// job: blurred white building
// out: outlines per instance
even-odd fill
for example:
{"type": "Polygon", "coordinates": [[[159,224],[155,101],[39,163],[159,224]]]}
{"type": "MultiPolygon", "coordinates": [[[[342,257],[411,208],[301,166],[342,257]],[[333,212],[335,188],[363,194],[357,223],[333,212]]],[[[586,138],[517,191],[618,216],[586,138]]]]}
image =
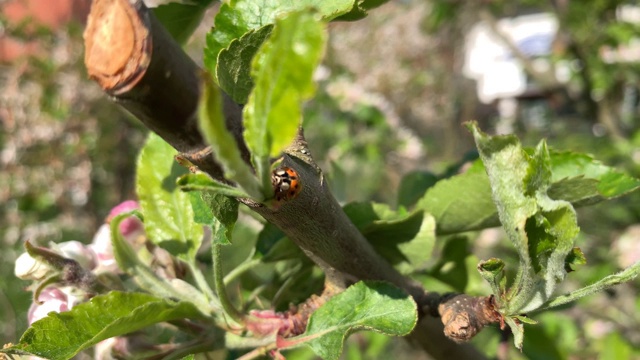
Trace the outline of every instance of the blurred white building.
{"type": "MultiPolygon", "coordinates": [[[[511,52],[502,39],[483,21],[474,26],[467,36],[466,40],[465,59],[463,73],[468,77],[477,80],[477,93],[480,100],[484,103],[491,103],[498,99],[516,97],[526,92],[529,84],[521,63],[511,52]]],[[[540,59],[533,64],[543,70],[550,66],[547,60],[541,59],[551,53],[552,43],[558,28],[557,20],[552,14],[546,13],[537,14],[498,20],[498,27],[502,33],[509,37],[512,43],[516,45],[521,52],[532,59],[540,59]]]]}

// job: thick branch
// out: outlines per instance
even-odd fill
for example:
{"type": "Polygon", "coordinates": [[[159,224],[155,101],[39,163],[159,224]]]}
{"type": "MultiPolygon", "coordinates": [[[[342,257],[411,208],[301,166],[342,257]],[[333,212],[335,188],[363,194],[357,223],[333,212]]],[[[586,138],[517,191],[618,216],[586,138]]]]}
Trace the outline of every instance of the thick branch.
{"type": "MultiPolygon", "coordinates": [[[[192,163],[218,180],[223,180],[221,167],[215,162],[197,127],[196,111],[199,94],[199,70],[140,1],[131,4],[128,0],[95,0],[85,34],[86,54],[85,61],[90,74],[112,98],[177,149],[192,163]]],[[[318,168],[310,157],[302,133],[287,150],[282,164],[298,171],[303,188],[301,195],[275,209],[248,200],[244,201],[247,206],[277,226],[325,271],[328,287],[339,290],[358,280],[374,279],[388,281],[404,289],[421,305],[424,301],[425,293],[421,285],[400,274],[375,252],[371,246],[345,214],[329,190],[318,168]]],[[[468,358],[478,359],[483,357],[471,345],[457,345],[443,336],[442,325],[431,319],[428,327],[420,327],[414,336],[425,335],[419,343],[429,354],[446,354],[447,358],[463,359],[468,358]]],[[[244,154],[249,155],[242,139],[242,121],[240,107],[227,99],[224,110],[228,127],[234,134],[244,154]]]]}
{"type": "Polygon", "coordinates": [[[127,0],[94,0],[85,32],[85,62],[89,76],[97,82],[112,99],[144,123],[146,127],[155,132],[182,153],[185,158],[216,178],[222,178],[222,171],[220,166],[212,160],[210,151],[198,129],[196,113],[198,100],[201,71],[140,1],[132,3],[127,0]]]}

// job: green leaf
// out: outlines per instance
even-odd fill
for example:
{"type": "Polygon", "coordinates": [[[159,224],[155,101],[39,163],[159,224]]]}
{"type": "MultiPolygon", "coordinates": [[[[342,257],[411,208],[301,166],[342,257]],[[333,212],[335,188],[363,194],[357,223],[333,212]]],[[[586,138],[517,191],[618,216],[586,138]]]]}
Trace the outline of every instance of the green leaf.
{"type": "Polygon", "coordinates": [[[182,191],[192,192],[204,191],[208,191],[232,197],[248,197],[250,196],[241,190],[232,186],[219,182],[213,179],[205,173],[190,173],[181,176],[178,178],[176,183],[182,191]]]}
{"type": "Polygon", "coordinates": [[[359,0],[355,2],[355,3],[351,11],[343,15],[336,19],[338,21],[353,21],[361,19],[367,16],[368,10],[372,9],[381,5],[387,2],[389,0],[359,0]]]}
{"type": "Polygon", "coordinates": [[[478,263],[478,269],[482,277],[490,284],[492,291],[499,303],[503,300],[503,296],[506,292],[506,278],[504,269],[506,264],[502,260],[495,258],[491,258],[491,259],[478,263]]]}
{"type": "MultiPolygon", "coordinates": [[[[187,301],[194,303],[203,314],[209,314],[217,309],[215,300],[208,301],[206,296],[199,292],[188,283],[178,284],[183,290],[177,290],[175,282],[169,282],[167,278],[159,277],[148,264],[144,263],[136,253],[132,246],[123,238],[119,230],[119,222],[132,215],[141,216],[136,210],[131,213],[123,213],[118,215],[112,219],[110,224],[111,240],[113,248],[113,253],[119,268],[132,276],[135,282],[143,289],[159,297],[166,298],[174,298],[187,301]],[[185,292],[184,289],[190,289],[185,292]]],[[[178,279],[173,279],[173,281],[183,281],[178,279]]]]}
{"type": "Polygon", "coordinates": [[[583,265],[587,263],[586,257],[585,256],[581,249],[577,247],[574,247],[570,253],[567,256],[565,260],[565,269],[568,273],[569,272],[573,271],[572,265],[583,265]]]}
{"type": "Polygon", "coordinates": [[[598,186],[599,180],[587,178],[581,176],[561,179],[557,182],[552,184],[548,192],[550,198],[557,199],[562,199],[570,202],[576,206],[580,206],[591,205],[604,200],[598,190],[598,186]]]}
{"type": "Polygon", "coordinates": [[[467,286],[468,280],[468,273],[465,260],[470,254],[467,236],[457,236],[448,239],[436,264],[431,269],[429,273],[432,277],[441,281],[451,286],[456,292],[464,292],[467,286]]]}
{"type": "Polygon", "coordinates": [[[326,40],[325,27],[312,13],[306,11],[287,14],[286,18],[277,20],[271,36],[263,45],[254,59],[251,72],[256,84],[243,111],[245,128],[244,137],[252,156],[252,161],[258,175],[262,182],[266,197],[271,195],[271,179],[270,158],[279,156],[281,152],[295,137],[302,118],[302,104],[314,94],[315,90],[313,79],[313,73],[320,61],[326,40]]]}
{"type": "Polygon", "coordinates": [[[285,340],[289,344],[294,345],[305,343],[312,348],[315,353],[324,359],[338,359],[342,351],[344,342],[349,335],[358,330],[368,330],[394,336],[404,336],[411,332],[417,321],[417,307],[413,299],[401,290],[389,284],[380,282],[358,282],[343,292],[335,296],[313,313],[309,320],[306,332],[301,336],[285,340]]]}
{"type": "Polygon", "coordinates": [[[344,210],[348,217],[374,247],[378,253],[394,265],[402,262],[406,262],[411,265],[406,271],[411,271],[428,260],[431,256],[435,242],[435,222],[432,216],[419,210],[408,213],[404,211],[395,212],[388,205],[373,203],[352,203],[345,205],[344,210]]]}
{"type": "Polygon", "coordinates": [[[520,322],[526,324],[534,325],[538,324],[538,322],[524,315],[514,315],[513,318],[516,319],[520,322]]]}
{"type": "Polygon", "coordinates": [[[514,283],[500,307],[506,316],[529,312],[538,308],[552,296],[556,286],[566,277],[565,260],[572,249],[574,240],[579,230],[575,213],[571,204],[566,201],[551,199],[547,194],[551,179],[551,167],[549,153],[544,142],[540,143],[532,155],[523,150],[517,138],[513,136],[488,136],[480,132],[475,124],[467,125],[472,132],[491,184],[493,198],[497,208],[500,220],[509,238],[519,254],[520,262],[514,283]]]}
{"type": "Polygon", "coordinates": [[[438,178],[434,175],[432,173],[420,171],[415,171],[407,174],[402,178],[399,189],[397,202],[399,206],[410,207],[412,206],[425,195],[426,190],[437,183],[438,178]]]}
{"type": "Polygon", "coordinates": [[[417,203],[416,208],[423,209],[434,216],[437,226],[437,234],[442,235],[476,230],[499,225],[496,208],[490,195],[491,189],[487,175],[481,162],[477,161],[464,173],[450,178],[438,181],[433,187],[429,188],[423,198],[417,203]]]}
{"type": "Polygon", "coordinates": [[[232,198],[219,194],[205,191],[200,194],[204,204],[204,208],[199,208],[200,218],[204,219],[209,218],[209,225],[212,227],[214,244],[230,244],[234,227],[238,217],[238,201],[232,198]]]}
{"type": "MultiPolygon", "coordinates": [[[[252,170],[244,161],[242,157],[236,141],[232,134],[228,131],[222,112],[222,108],[221,95],[218,87],[208,79],[205,79],[204,83],[198,111],[199,115],[199,125],[205,138],[212,148],[217,160],[220,162],[224,169],[226,178],[237,183],[243,192],[258,201],[262,201],[263,197],[260,184],[254,175],[252,170]]],[[[270,183],[268,189],[271,189],[270,183]]]]}
{"type": "Polygon", "coordinates": [[[46,317],[34,323],[23,335],[18,344],[1,352],[10,353],[27,352],[31,354],[50,359],[69,359],[82,350],[94,345],[105,339],[129,333],[156,323],[187,318],[202,318],[200,313],[190,302],[177,302],[159,298],[144,293],[129,293],[113,291],[107,294],[95,296],[88,302],[77,305],[67,312],[57,313],[52,312],[46,317]]]}
{"type": "MultiPolygon", "coordinates": [[[[640,187],[640,179],[633,178],[613,168],[609,167],[594,159],[590,155],[571,152],[554,152],[551,157],[552,171],[552,180],[554,183],[559,182],[573,182],[573,184],[565,184],[564,190],[581,183],[580,193],[574,189],[572,202],[586,202],[579,205],[592,204],[601,201],[621,196],[637,189],[640,187]],[[595,188],[591,185],[584,184],[584,179],[589,179],[597,181],[595,188]]],[[[553,198],[571,200],[564,197],[562,192],[552,189],[549,192],[554,194],[553,198]]]]}
{"type": "MultiPolygon", "coordinates": [[[[476,161],[466,172],[438,182],[427,190],[423,198],[418,201],[416,208],[424,209],[435,217],[437,225],[437,234],[444,235],[497,226],[500,224],[495,205],[492,200],[489,181],[481,161],[476,161]]],[[[574,206],[590,205],[621,196],[637,189],[640,185],[640,181],[603,164],[587,155],[569,152],[551,152],[551,183],[547,192],[550,199],[570,201],[574,206]]]]}
{"type": "Polygon", "coordinates": [[[207,9],[212,4],[213,0],[191,0],[186,4],[174,3],[165,4],[153,9],[154,15],[158,18],[165,28],[179,44],[185,44],[200,23],[207,9]]]}
{"type": "Polygon", "coordinates": [[[256,246],[257,254],[262,256],[261,259],[262,262],[272,262],[293,259],[303,259],[305,256],[300,248],[291,241],[281,230],[271,223],[267,223],[259,234],[256,246]]]}
{"type": "Polygon", "coordinates": [[[193,221],[194,216],[188,193],[181,192],[176,185],[176,178],[187,171],[173,159],[178,152],[158,136],[151,133],[139,157],[137,167],[136,190],[140,203],[141,211],[144,216],[144,226],[147,235],[152,242],[167,250],[173,255],[188,261],[194,259],[203,237],[203,229],[193,221]]]}
{"type": "Polygon", "coordinates": [[[514,344],[517,349],[522,350],[523,343],[524,339],[524,328],[523,323],[514,318],[508,316],[504,318],[504,320],[511,330],[514,338],[514,344]]]}
{"type": "Polygon", "coordinates": [[[246,104],[250,93],[254,86],[254,82],[251,76],[251,63],[255,55],[262,44],[270,35],[273,27],[272,25],[268,25],[261,28],[249,31],[239,39],[234,39],[229,46],[221,51],[218,56],[218,65],[216,69],[216,73],[219,85],[236,103],[242,104],[246,104]]]}
{"type": "MultiPolygon", "coordinates": [[[[211,74],[217,74],[218,63],[222,61],[218,57],[222,50],[229,47],[233,39],[239,39],[252,30],[256,30],[268,25],[273,25],[278,17],[288,13],[313,8],[319,13],[323,21],[328,21],[351,10],[354,5],[355,0],[329,0],[325,1],[311,0],[270,0],[259,2],[248,0],[240,0],[231,2],[224,2],[216,16],[214,27],[206,36],[206,46],[204,50],[204,65],[211,74]]],[[[223,87],[226,92],[230,90],[223,87]]],[[[235,57],[236,55],[228,54],[235,57]]]]}

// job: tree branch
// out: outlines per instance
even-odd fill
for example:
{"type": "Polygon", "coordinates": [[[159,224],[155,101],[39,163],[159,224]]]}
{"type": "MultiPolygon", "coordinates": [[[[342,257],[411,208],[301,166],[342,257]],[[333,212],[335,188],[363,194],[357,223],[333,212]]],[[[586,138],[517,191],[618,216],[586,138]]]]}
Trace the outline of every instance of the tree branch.
{"type": "MultiPolygon", "coordinates": [[[[199,96],[200,70],[140,1],[116,0],[94,0],[85,36],[86,52],[85,62],[89,73],[111,97],[179,151],[182,156],[216,179],[224,181],[222,169],[215,161],[198,128],[196,115],[199,96]]],[[[326,273],[328,292],[339,291],[357,280],[385,280],[405,290],[420,304],[421,314],[438,312],[426,306],[437,294],[426,295],[421,285],[410,278],[402,276],[377,253],[348,218],[329,190],[321,172],[310,157],[302,132],[285,152],[283,165],[293,167],[299,175],[304,188],[299,196],[275,209],[246,199],[242,202],[279,228],[293,241],[326,273]]],[[[484,357],[468,344],[459,345],[444,337],[442,324],[435,319],[426,319],[411,336],[426,351],[436,358],[479,359],[484,357]]],[[[249,152],[243,142],[241,108],[226,98],[224,111],[228,128],[232,131],[247,161],[249,152]]]]}

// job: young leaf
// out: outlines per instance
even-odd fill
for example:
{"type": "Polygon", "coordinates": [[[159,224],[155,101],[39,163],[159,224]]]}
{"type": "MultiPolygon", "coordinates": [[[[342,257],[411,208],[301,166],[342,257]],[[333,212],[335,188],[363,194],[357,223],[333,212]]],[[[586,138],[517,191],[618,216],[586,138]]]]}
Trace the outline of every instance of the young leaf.
{"type": "MultiPolygon", "coordinates": [[[[491,198],[489,181],[481,161],[476,161],[466,172],[440,181],[430,188],[416,206],[432,214],[436,219],[438,234],[449,234],[481,229],[500,225],[496,208],[491,198]]],[[[551,183],[547,192],[550,199],[570,201],[574,206],[590,205],[624,195],[640,187],[640,181],[605,165],[585,154],[566,152],[551,152],[551,183]]]]}
{"type": "Polygon", "coordinates": [[[275,26],[270,37],[262,46],[253,61],[251,73],[256,84],[243,111],[245,129],[244,136],[248,147],[252,154],[252,161],[264,190],[270,194],[271,185],[269,159],[280,155],[281,151],[292,141],[297,132],[302,116],[301,109],[303,102],[313,95],[315,88],[312,77],[322,55],[326,38],[325,27],[310,11],[289,13],[285,18],[276,20],[275,26]]]}
{"type": "Polygon", "coordinates": [[[205,207],[200,209],[202,218],[206,217],[210,219],[208,225],[212,226],[213,236],[213,243],[225,245],[230,244],[234,227],[238,217],[238,203],[235,199],[219,194],[205,191],[200,194],[205,207]]]}
{"type": "Polygon", "coordinates": [[[190,37],[200,23],[205,13],[214,0],[191,0],[185,4],[175,3],[164,4],[152,10],[154,14],[165,28],[179,44],[184,44],[190,37]]]}
{"type": "Polygon", "coordinates": [[[255,55],[262,44],[269,36],[273,27],[272,25],[268,25],[261,28],[254,30],[248,32],[240,38],[232,41],[229,46],[221,51],[218,56],[218,64],[216,70],[216,74],[220,87],[237,103],[242,104],[246,104],[250,93],[254,86],[254,82],[251,76],[251,63],[255,55]]]}
{"type": "Polygon", "coordinates": [[[360,330],[369,330],[393,336],[403,336],[411,332],[417,321],[417,307],[412,298],[402,291],[389,284],[380,282],[357,282],[342,293],[335,296],[313,313],[309,320],[306,332],[301,336],[285,340],[287,346],[293,346],[304,343],[311,347],[316,354],[324,359],[338,359],[342,351],[344,342],[351,333],[360,330]]]}
{"type": "Polygon", "coordinates": [[[490,137],[480,132],[474,123],[468,125],[473,134],[492,187],[492,195],[498,210],[499,217],[509,238],[519,254],[520,262],[514,284],[507,294],[505,302],[501,304],[505,315],[516,315],[534,310],[546,302],[553,293],[556,287],[566,276],[565,259],[573,247],[573,241],[579,230],[575,213],[571,204],[565,201],[551,199],[547,194],[551,179],[551,170],[549,153],[544,142],[540,143],[532,156],[522,149],[516,136],[496,136],[490,137]]]}
{"type": "Polygon", "coordinates": [[[504,318],[505,322],[510,328],[514,337],[514,344],[517,349],[522,350],[523,343],[524,339],[524,328],[523,323],[516,319],[508,316],[504,318]]]}
{"type": "Polygon", "coordinates": [[[57,313],[52,312],[46,317],[34,323],[23,335],[19,343],[2,351],[7,353],[18,352],[25,352],[38,356],[54,360],[71,358],[79,352],[107,338],[126,334],[156,323],[187,318],[202,318],[200,313],[190,302],[177,302],[159,298],[144,293],[129,293],[113,291],[107,294],[95,296],[89,302],[77,305],[67,312],[57,313]]]}
{"type": "Polygon", "coordinates": [[[176,185],[176,179],[187,171],[174,160],[177,151],[158,136],[151,133],[139,157],[137,166],[136,189],[140,202],[141,211],[144,216],[144,225],[146,233],[151,241],[165,249],[174,255],[188,261],[195,258],[196,251],[200,246],[204,230],[193,221],[193,211],[188,194],[180,191],[176,185]]]}
{"type": "Polygon", "coordinates": [[[490,284],[493,293],[496,297],[499,304],[503,299],[503,295],[506,291],[506,278],[504,269],[505,265],[502,260],[495,258],[488,259],[490,260],[483,261],[478,264],[478,269],[482,277],[490,284]]]}
{"type": "Polygon", "coordinates": [[[565,260],[565,270],[568,272],[574,271],[574,270],[571,265],[583,265],[587,263],[586,257],[585,256],[581,249],[577,247],[574,247],[570,253],[567,256],[565,260]]]}
{"type": "MultiPolygon", "coordinates": [[[[274,24],[277,17],[287,13],[313,8],[319,13],[323,21],[328,21],[348,12],[353,8],[358,0],[330,0],[326,1],[310,0],[289,1],[285,0],[273,0],[262,2],[258,2],[250,0],[240,0],[231,2],[224,2],[216,16],[213,29],[207,34],[204,52],[204,63],[210,74],[217,74],[218,63],[222,61],[218,57],[222,50],[229,47],[232,41],[241,38],[250,31],[274,24]]],[[[238,55],[228,54],[228,56],[236,57],[238,55]]],[[[225,91],[229,92],[228,88],[222,87],[225,91]]]]}
{"type": "MultiPolygon", "coordinates": [[[[552,171],[552,180],[554,183],[559,182],[570,182],[562,189],[568,189],[573,187],[573,197],[576,199],[571,202],[576,202],[582,200],[589,200],[586,204],[590,204],[624,195],[640,187],[640,179],[633,178],[623,173],[605,165],[586,154],[570,152],[553,152],[551,157],[552,171]],[[582,179],[596,180],[595,187],[585,186],[578,193],[575,188],[575,184],[582,183],[582,179]]],[[[552,188],[549,192],[554,194],[553,198],[569,199],[563,196],[563,193],[552,188]]]]}
{"type": "MultiPolygon", "coordinates": [[[[243,192],[258,201],[262,201],[263,197],[260,184],[255,177],[252,170],[244,161],[241,155],[236,141],[227,128],[222,112],[222,108],[221,95],[218,87],[212,83],[210,79],[205,79],[203,86],[198,113],[199,111],[199,125],[206,139],[211,146],[216,155],[216,159],[221,163],[224,168],[226,178],[237,183],[243,192]]],[[[272,186],[269,184],[269,190],[272,186]]]]}

